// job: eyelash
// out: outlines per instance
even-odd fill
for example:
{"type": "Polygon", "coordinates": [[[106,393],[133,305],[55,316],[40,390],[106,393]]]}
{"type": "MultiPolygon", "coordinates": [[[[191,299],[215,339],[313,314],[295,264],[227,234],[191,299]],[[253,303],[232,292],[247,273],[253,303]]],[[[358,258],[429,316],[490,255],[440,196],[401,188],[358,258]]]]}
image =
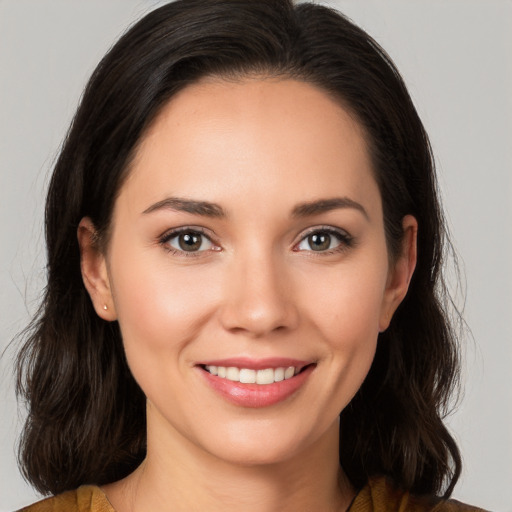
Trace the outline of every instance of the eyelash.
{"type": "Polygon", "coordinates": [[[335,237],[340,244],[332,249],[321,251],[308,250],[312,256],[321,257],[344,252],[355,246],[355,239],[344,230],[334,228],[330,226],[319,226],[312,228],[302,235],[299,242],[295,244],[293,250],[299,253],[300,249],[295,249],[312,235],[325,234],[335,237]]]}
{"type": "MultiPolygon", "coordinates": [[[[318,257],[341,253],[349,249],[355,245],[355,239],[345,231],[328,226],[320,226],[309,229],[306,233],[302,234],[300,240],[293,247],[293,252],[302,252],[297,247],[311,236],[317,234],[325,234],[335,237],[339,243],[335,248],[321,251],[308,250],[312,255],[318,257]]],[[[159,238],[158,243],[168,252],[173,255],[181,257],[197,257],[209,250],[195,251],[186,251],[177,249],[169,245],[170,241],[182,234],[198,235],[207,239],[215,249],[213,251],[220,251],[221,249],[206,232],[203,228],[186,226],[181,228],[177,228],[167,232],[159,238]]]]}
{"type": "Polygon", "coordinates": [[[185,226],[185,227],[174,229],[165,233],[159,238],[158,243],[168,252],[173,255],[181,257],[198,257],[202,253],[208,251],[186,251],[177,249],[169,245],[170,241],[182,234],[201,235],[199,236],[206,238],[215,248],[215,252],[221,249],[213,242],[212,237],[208,235],[204,229],[199,227],[193,227],[185,226]]]}

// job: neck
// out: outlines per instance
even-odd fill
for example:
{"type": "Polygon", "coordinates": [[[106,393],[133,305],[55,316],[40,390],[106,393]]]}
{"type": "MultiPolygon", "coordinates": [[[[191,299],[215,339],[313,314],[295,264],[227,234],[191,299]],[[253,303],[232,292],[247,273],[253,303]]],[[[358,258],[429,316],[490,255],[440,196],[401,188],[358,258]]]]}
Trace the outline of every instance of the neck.
{"type": "Polygon", "coordinates": [[[148,447],[146,459],[137,470],[122,481],[105,486],[104,490],[117,512],[136,512],[147,510],[171,511],[175,512],[201,510],[229,512],[243,510],[247,512],[281,512],[321,510],[327,512],[343,512],[347,509],[355,494],[354,490],[339,466],[338,453],[338,424],[336,423],[318,440],[314,442],[305,450],[285,460],[263,465],[253,465],[235,464],[206,453],[186,439],[170,436],[166,438],[166,445],[162,446],[162,432],[158,432],[158,425],[148,425],[148,447]]]}

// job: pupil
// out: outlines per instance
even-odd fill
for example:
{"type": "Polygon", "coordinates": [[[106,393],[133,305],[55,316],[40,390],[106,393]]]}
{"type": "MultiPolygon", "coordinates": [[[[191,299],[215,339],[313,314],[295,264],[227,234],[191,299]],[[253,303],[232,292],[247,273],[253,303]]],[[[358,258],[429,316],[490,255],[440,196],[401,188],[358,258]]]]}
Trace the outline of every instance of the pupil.
{"type": "Polygon", "coordinates": [[[201,235],[194,234],[190,233],[186,233],[179,236],[179,245],[182,250],[187,251],[194,251],[199,249],[201,245],[201,235]]]}
{"type": "Polygon", "coordinates": [[[328,249],[330,245],[331,240],[331,236],[326,233],[317,234],[309,235],[309,239],[310,247],[315,251],[319,251],[328,249]]]}

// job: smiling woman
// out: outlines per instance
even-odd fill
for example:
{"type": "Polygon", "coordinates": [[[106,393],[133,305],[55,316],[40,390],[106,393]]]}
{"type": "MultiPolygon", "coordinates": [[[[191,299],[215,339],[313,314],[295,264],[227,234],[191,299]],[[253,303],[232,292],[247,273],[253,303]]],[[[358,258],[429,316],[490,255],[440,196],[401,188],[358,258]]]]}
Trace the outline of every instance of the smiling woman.
{"type": "Polygon", "coordinates": [[[366,34],[336,12],[320,6],[279,1],[190,0],[173,2],[149,14],[122,37],[100,64],[89,83],[54,172],[47,199],[48,286],[39,317],[34,321],[19,359],[19,389],[31,405],[21,445],[24,473],[40,491],[59,495],[23,510],[161,511],[218,510],[426,511],[477,510],[448,499],[460,473],[459,449],[441,421],[457,375],[456,343],[443,307],[441,265],[444,233],[428,139],[399,75],[381,48],[366,34]]]}
{"type": "Polygon", "coordinates": [[[313,446],[325,445],[323,459],[336,458],[336,451],[322,440],[338,436],[338,416],[361,386],[373,359],[379,330],[385,330],[396,307],[405,294],[414,265],[416,221],[409,215],[404,218],[404,249],[399,261],[389,266],[379,191],[359,126],[338,104],[307,83],[290,80],[246,77],[235,83],[210,80],[186,87],[167,104],[142,139],[127,179],[115,202],[107,252],[95,250],[95,224],[87,217],[79,227],[83,276],[98,314],[108,321],[118,320],[129,367],[147,397],[148,455],[144,464],[145,475],[152,474],[150,449],[158,450],[164,438],[173,448],[190,442],[210,456],[237,464],[277,464],[300,457],[313,446]],[[170,193],[192,200],[166,198],[170,193]],[[160,434],[153,440],[148,436],[155,429],[160,434]],[[210,420],[214,411],[220,422],[210,420]]]}

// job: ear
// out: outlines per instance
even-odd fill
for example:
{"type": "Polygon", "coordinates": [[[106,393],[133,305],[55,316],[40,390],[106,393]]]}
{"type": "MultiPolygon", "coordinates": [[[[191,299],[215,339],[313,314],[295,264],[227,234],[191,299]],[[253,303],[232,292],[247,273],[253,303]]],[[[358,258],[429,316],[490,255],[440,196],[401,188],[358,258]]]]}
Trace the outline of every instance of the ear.
{"type": "Polygon", "coordinates": [[[117,316],[115,310],[105,256],[103,251],[98,246],[97,230],[90,218],[84,217],[80,222],[77,232],[77,236],[80,250],[82,279],[91,299],[96,312],[101,318],[107,321],[111,321],[116,320],[117,316]]]}
{"type": "Polygon", "coordinates": [[[384,294],[379,325],[380,332],[384,331],[388,328],[394,313],[406,295],[417,261],[417,238],[418,224],[416,218],[411,215],[406,215],[403,219],[402,224],[403,232],[402,249],[400,254],[389,271],[386,289],[384,294]]]}

